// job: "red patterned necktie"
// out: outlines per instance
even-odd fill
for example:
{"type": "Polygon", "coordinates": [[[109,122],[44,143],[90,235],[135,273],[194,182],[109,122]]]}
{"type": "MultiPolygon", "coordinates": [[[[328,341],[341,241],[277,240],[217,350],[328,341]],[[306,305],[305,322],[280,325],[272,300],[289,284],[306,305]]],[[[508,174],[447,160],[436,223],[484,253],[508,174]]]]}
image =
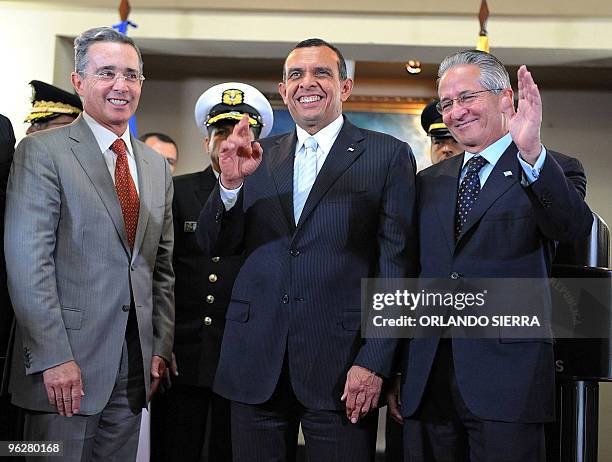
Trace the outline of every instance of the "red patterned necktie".
{"type": "Polygon", "coordinates": [[[115,187],[123,215],[128,241],[131,250],[133,250],[138,220],[139,208],[139,200],[137,191],[132,177],[130,173],[127,155],[127,149],[124,140],[119,138],[111,144],[111,149],[117,156],[115,167],[115,187]]]}

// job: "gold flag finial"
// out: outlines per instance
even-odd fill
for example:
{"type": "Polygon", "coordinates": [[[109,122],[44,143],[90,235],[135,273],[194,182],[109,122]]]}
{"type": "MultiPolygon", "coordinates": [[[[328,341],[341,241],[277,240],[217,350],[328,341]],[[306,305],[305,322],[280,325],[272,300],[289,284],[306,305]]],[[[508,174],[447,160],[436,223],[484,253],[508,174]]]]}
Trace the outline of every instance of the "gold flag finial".
{"type": "Polygon", "coordinates": [[[478,42],[476,49],[482,51],[489,52],[489,43],[487,29],[486,29],[489,16],[489,11],[488,6],[486,0],[482,0],[478,17],[479,17],[480,27],[479,37],[478,42]]]}
{"type": "Polygon", "coordinates": [[[127,21],[127,19],[129,15],[131,9],[128,0],[122,0],[119,7],[119,12],[121,21],[123,22],[127,21]]]}

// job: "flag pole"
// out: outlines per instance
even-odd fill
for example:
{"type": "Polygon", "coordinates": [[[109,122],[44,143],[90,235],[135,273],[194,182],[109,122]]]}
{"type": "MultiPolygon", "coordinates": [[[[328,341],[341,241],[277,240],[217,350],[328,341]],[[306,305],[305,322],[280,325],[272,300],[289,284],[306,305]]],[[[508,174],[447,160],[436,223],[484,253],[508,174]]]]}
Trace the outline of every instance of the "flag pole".
{"type": "Polygon", "coordinates": [[[488,6],[486,0],[482,0],[478,17],[479,17],[480,29],[478,40],[477,44],[476,49],[480,51],[489,52],[489,42],[487,29],[486,29],[489,16],[489,11],[488,6]]]}
{"type": "MultiPolygon", "coordinates": [[[[112,28],[125,35],[128,35],[128,28],[130,27],[135,28],[139,27],[128,19],[131,8],[128,0],[121,0],[119,7],[119,14],[121,22],[112,26],[112,28]]],[[[129,122],[130,131],[134,137],[138,136],[137,134],[136,119],[134,114],[130,119],[129,122]]]]}

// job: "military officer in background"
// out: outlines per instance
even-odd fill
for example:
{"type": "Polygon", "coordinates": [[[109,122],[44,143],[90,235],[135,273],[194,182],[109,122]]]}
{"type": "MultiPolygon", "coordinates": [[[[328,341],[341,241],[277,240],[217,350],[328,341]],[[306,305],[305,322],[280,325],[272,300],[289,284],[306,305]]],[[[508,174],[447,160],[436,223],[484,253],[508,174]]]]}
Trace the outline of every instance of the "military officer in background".
{"type": "Polygon", "coordinates": [[[214,86],[203,93],[195,105],[195,120],[204,137],[204,152],[210,156],[211,165],[203,171],[174,177],[175,192],[173,206],[175,237],[174,257],[176,309],[176,326],[174,352],[176,361],[170,374],[171,386],[165,393],[154,398],[152,409],[152,461],[199,461],[207,432],[207,414],[211,413],[208,447],[208,461],[231,462],[230,419],[229,402],[211,391],[217,365],[225,323],[225,313],[229,302],[234,281],[242,262],[242,256],[224,257],[203,254],[196,242],[195,233],[200,212],[217,182],[220,170],[218,160],[220,143],[231,134],[235,124],[247,113],[253,139],[267,136],[272,128],[273,115],[270,103],[260,91],[248,84],[229,82],[214,86]]]}
{"type": "Polygon", "coordinates": [[[430,156],[432,164],[436,164],[441,161],[454,156],[463,152],[444,123],[441,115],[435,107],[439,100],[434,100],[425,107],[421,115],[421,124],[424,130],[431,140],[430,156]]]}
{"type": "Polygon", "coordinates": [[[35,132],[48,129],[63,126],[72,123],[83,110],[81,99],[76,94],[67,92],[60,88],[37,80],[33,80],[29,83],[32,88],[32,106],[30,112],[26,117],[24,123],[31,123],[26,132],[28,135],[35,132]]]}

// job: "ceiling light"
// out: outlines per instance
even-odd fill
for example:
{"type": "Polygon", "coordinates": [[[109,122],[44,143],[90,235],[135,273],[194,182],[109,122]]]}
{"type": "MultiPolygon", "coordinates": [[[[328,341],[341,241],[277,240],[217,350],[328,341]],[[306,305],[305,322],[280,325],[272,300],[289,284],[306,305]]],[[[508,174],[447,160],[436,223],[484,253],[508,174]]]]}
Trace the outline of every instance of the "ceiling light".
{"type": "Polygon", "coordinates": [[[421,62],[417,60],[409,60],[405,65],[406,71],[410,74],[418,74],[422,71],[421,66],[421,62]]]}

